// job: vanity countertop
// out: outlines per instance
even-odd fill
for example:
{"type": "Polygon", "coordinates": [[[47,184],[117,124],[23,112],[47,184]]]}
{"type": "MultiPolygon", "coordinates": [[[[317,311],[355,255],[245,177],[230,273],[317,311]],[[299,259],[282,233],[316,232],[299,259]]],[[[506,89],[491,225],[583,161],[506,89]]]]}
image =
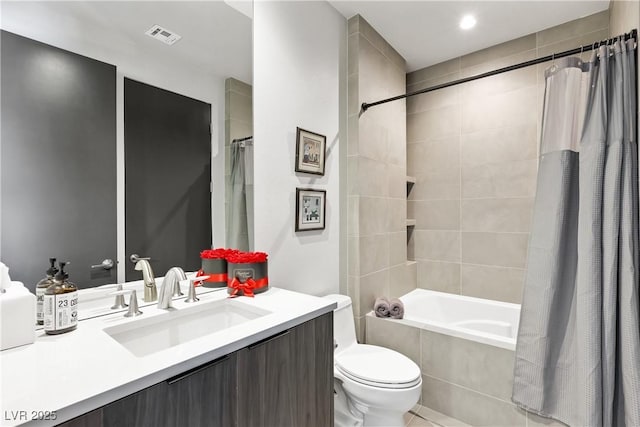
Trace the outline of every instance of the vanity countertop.
{"type": "MultiPolygon", "coordinates": [[[[42,331],[36,331],[36,343],[0,352],[0,376],[1,380],[0,407],[0,424],[9,426],[27,423],[40,426],[55,425],[83,414],[247,346],[333,310],[335,303],[321,298],[273,287],[253,298],[240,297],[236,300],[253,307],[271,312],[256,321],[248,322],[141,357],[135,356],[105,332],[106,328],[163,315],[167,312],[154,306],[142,307],[144,315],[128,319],[118,313],[81,321],[76,330],[60,335],[47,335],[42,331]],[[40,420],[48,413],[55,412],[55,420],[40,420]]],[[[200,295],[200,302],[188,304],[182,300],[174,301],[175,310],[228,298],[225,289],[200,295]]]]}

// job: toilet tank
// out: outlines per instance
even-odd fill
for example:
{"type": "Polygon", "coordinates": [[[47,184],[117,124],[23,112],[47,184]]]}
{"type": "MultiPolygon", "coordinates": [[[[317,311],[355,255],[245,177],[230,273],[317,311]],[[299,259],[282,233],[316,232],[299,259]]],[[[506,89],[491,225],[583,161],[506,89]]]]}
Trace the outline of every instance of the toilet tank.
{"type": "Polygon", "coordinates": [[[331,294],[323,297],[337,303],[337,307],[334,311],[334,339],[338,345],[335,350],[336,353],[343,351],[351,345],[356,344],[355,326],[351,299],[348,296],[336,294],[331,294]]]}

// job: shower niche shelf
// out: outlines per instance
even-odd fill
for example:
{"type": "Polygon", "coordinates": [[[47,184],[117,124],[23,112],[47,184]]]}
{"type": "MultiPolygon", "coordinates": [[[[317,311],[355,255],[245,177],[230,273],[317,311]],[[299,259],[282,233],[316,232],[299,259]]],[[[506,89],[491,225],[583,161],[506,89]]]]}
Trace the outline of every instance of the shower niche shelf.
{"type": "MultiPolygon", "coordinates": [[[[416,218],[406,218],[407,240],[407,266],[410,267],[415,263],[414,258],[413,241],[412,236],[414,229],[416,225],[416,218]]],[[[411,192],[416,182],[416,177],[406,175],[406,198],[408,202],[410,192],[411,192]]]]}
{"type": "MultiPolygon", "coordinates": [[[[408,201],[408,197],[416,182],[416,178],[412,176],[406,176],[406,191],[407,199],[408,201]]],[[[407,218],[406,221],[406,225],[409,229],[409,227],[414,227],[416,224],[416,220],[413,218],[407,218]]]]}

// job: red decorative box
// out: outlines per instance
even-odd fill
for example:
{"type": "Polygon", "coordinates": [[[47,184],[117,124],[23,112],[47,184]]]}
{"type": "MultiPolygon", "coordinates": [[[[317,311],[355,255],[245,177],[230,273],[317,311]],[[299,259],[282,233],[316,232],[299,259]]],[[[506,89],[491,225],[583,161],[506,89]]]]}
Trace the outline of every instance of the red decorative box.
{"type": "Polygon", "coordinates": [[[267,254],[262,252],[238,252],[227,257],[228,285],[228,292],[231,297],[240,296],[246,296],[253,297],[254,294],[258,294],[268,290],[268,271],[267,254]]]}
{"type": "Polygon", "coordinates": [[[226,256],[229,254],[238,251],[222,248],[205,250],[200,253],[201,261],[201,269],[198,271],[197,276],[209,275],[210,277],[202,282],[202,287],[213,288],[217,288],[226,287],[228,281],[226,256]]]}

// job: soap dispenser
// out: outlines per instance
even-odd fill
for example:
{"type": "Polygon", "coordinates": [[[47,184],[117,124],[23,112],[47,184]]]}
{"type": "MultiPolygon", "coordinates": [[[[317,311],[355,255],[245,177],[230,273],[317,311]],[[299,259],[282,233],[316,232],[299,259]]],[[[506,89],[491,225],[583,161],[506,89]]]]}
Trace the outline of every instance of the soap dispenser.
{"type": "Polygon", "coordinates": [[[55,266],[56,258],[49,258],[50,268],[46,272],[46,277],[39,281],[36,285],[35,291],[37,300],[36,313],[36,319],[38,325],[44,325],[44,317],[43,308],[44,296],[46,289],[54,283],[54,277],[58,270],[55,266]]]}
{"type": "Polygon", "coordinates": [[[68,280],[69,275],[64,271],[64,267],[69,263],[65,262],[59,262],[59,269],[54,278],[54,283],[47,288],[44,297],[44,329],[46,334],[60,334],[74,330],[77,326],[77,314],[78,290],[76,286],[68,280]]]}

